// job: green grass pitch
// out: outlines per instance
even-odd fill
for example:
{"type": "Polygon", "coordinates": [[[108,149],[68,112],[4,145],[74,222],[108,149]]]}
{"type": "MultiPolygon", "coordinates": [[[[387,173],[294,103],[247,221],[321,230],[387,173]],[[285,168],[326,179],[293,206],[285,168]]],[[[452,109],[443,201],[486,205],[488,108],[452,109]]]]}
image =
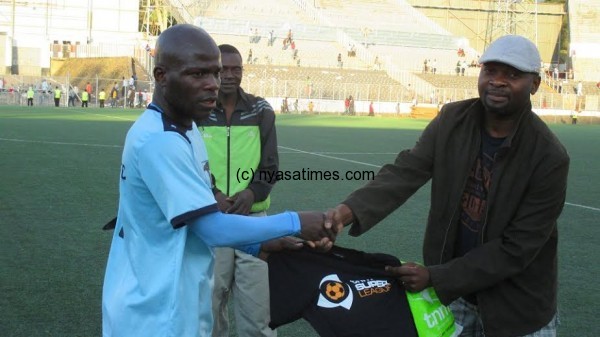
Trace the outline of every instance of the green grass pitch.
{"type": "MultiPolygon", "coordinates": [[[[142,110],[105,109],[4,107],[0,108],[0,274],[0,336],[99,336],[101,332],[101,289],[111,234],[100,229],[103,224],[114,216],[117,206],[120,159],[125,133],[142,110]]],[[[600,126],[555,124],[550,126],[569,150],[571,162],[567,202],[559,223],[560,242],[559,259],[560,275],[559,290],[560,336],[594,337],[600,335],[596,312],[600,301],[598,282],[600,278],[598,239],[600,235],[600,155],[600,126]]],[[[427,121],[406,119],[328,116],[278,115],[277,126],[282,170],[335,170],[343,174],[347,171],[376,172],[379,166],[394,159],[397,152],[413,145],[427,121]]],[[[428,208],[429,188],[425,186],[401,208],[372,230],[359,238],[352,238],[344,233],[338,240],[339,245],[367,251],[393,254],[404,260],[420,260],[422,236],[428,208]]],[[[364,184],[365,180],[313,181],[279,181],[273,191],[271,213],[289,209],[299,210],[324,209],[335,205],[354,189],[364,184]]],[[[317,335],[306,322],[299,321],[278,329],[280,337],[308,337],[317,335]]]]}

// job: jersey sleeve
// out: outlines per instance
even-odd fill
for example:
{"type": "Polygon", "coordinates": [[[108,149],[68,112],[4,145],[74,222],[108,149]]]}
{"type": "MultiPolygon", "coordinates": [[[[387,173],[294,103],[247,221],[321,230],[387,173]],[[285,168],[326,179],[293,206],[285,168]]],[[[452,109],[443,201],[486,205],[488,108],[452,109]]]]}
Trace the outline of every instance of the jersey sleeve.
{"type": "Polygon", "coordinates": [[[182,136],[174,132],[166,132],[145,143],[139,152],[138,165],[140,175],[162,212],[175,229],[183,226],[185,221],[208,213],[217,212],[218,208],[210,187],[210,174],[206,168],[207,158],[195,158],[191,144],[182,136]]]}

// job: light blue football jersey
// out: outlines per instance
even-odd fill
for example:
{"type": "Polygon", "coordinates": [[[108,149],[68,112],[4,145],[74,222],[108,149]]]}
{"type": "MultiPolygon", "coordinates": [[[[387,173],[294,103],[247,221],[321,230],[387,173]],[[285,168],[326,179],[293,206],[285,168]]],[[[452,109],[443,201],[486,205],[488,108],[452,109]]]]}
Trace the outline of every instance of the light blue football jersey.
{"type": "Polygon", "coordinates": [[[204,214],[219,211],[211,189],[211,180],[206,151],[197,127],[193,125],[190,129],[184,129],[172,122],[152,104],[131,127],[125,141],[119,187],[120,193],[118,217],[109,254],[104,283],[102,304],[104,336],[171,336],[175,337],[196,336],[209,336],[212,328],[211,302],[213,263],[213,251],[185,225],[186,221],[204,214]]]}

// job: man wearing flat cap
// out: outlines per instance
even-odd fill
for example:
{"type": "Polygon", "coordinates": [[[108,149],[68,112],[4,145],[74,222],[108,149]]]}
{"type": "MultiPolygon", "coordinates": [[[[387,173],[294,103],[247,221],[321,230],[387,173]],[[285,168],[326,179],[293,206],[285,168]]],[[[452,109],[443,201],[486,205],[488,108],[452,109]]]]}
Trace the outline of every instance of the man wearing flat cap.
{"type": "Polygon", "coordinates": [[[538,50],[532,42],[522,36],[508,35],[495,40],[480,57],[481,69],[478,82],[479,98],[465,100],[446,104],[436,118],[427,126],[413,148],[400,152],[394,163],[383,166],[374,180],[352,193],[337,206],[327,212],[325,226],[332,226],[338,233],[344,226],[351,225],[349,235],[357,236],[370,229],[400,206],[421,187],[431,180],[431,203],[423,246],[424,266],[410,262],[398,267],[387,267],[388,271],[398,277],[409,291],[419,291],[432,286],[443,303],[450,306],[457,323],[465,327],[460,336],[479,337],[556,336],[557,314],[557,221],[565,201],[569,159],[564,147],[541,119],[532,110],[530,96],[536,93],[540,84],[539,69],[541,62],[538,50]]]}

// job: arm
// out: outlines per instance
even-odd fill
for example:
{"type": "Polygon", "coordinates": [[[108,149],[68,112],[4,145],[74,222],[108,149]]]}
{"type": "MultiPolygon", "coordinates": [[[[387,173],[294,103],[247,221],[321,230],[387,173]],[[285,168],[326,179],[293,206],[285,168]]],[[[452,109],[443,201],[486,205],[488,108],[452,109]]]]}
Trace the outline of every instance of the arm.
{"type": "Polygon", "coordinates": [[[261,118],[259,127],[261,140],[261,156],[254,179],[248,187],[253,193],[255,201],[264,201],[268,196],[277,180],[268,181],[258,179],[261,177],[273,177],[278,170],[279,163],[277,145],[277,138],[275,124],[275,115],[272,108],[267,101],[261,98],[256,105],[262,105],[261,118]],[[272,174],[260,174],[259,171],[266,171],[272,174]]]}
{"type": "Polygon", "coordinates": [[[325,230],[322,225],[323,219],[323,214],[318,212],[286,212],[275,215],[263,217],[251,217],[217,212],[213,212],[188,220],[187,224],[192,232],[210,246],[215,247],[229,246],[257,255],[259,243],[285,236],[299,234],[303,239],[316,242],[315,244],[307,243],[311,246],[326,245],[335,239],[335,235],[329,231],[325,230]]]}
{"type": "Polygon", "coordinates": [[[214,247],[220,247],[227,246],[231,247],[242,246],[251,246],[267,240],[289,235],[299,234],[301,226],[298,214],[294,212],[286,212],[275,215],[262,217],[249,217],[240,215],[226,214],[219,212],[214,212],[192,219],[188,225],[193,233],[200,238],[208,245],[214,247]]]}
{"type": "Polygon", "coordinates": [[[544,160],[540,168],[531,174],[531,182],[524,195],[520,197],[521,202],[513,217],[502,229],[502,234],[488,241],[460,258],[454,259],[442,265],[434,265],[428,267],[432,283],[444,303],[448,303],[461,296],[481,290],[494,285],[501,281],[523,273],[539,255],[542,250],[549,249],[549,241],[556,240],[556,223],[565,202],[569,160],[565,158],[549,158],[544,160]]]}
{"type": "Polygon", "coordinates": [[[400,206],[431,178],[433,169],[434,148],[439,119],[435,118],[426,128],[413,148],[400,152],[394,163],[383,166],[374,179],[361,188],[351,193],[343,203],[351,212],[351,217],[347,211],[340,216],[346,221],[351,221],[353,225],[349,233],[352,235],[357,236],[365,232],[382,220],[400,206]]]}

